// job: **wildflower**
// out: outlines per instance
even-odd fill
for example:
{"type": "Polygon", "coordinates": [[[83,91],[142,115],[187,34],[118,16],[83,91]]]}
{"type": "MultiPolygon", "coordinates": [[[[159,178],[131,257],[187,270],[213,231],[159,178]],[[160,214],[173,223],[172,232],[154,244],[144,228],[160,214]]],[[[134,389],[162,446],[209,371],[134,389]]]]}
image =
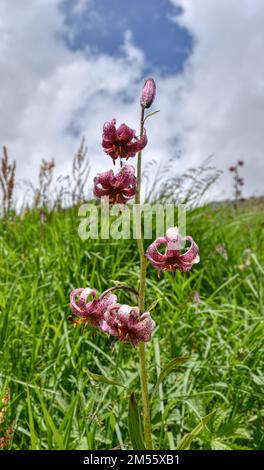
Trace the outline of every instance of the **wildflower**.
{"type": "Polygon", "coordinates": [[[4,435],[0,437],[0,448],[1,450],[5,448],[9,444],[12,439],[14,430],[15,422],[13,422],[6,430],[4,435]]]}
{"type": "Polygon", "coordinates": [[[198,253],[199,249],[195,242],[193,240],[191,236],[187,236],[182,239],[188,241],[192,244],[184,253],[181,253],[181,241],[179,235],[178,228],[176,227],[167,229],[166,237],[161,237],[155,240],[147,249],[146,256],[149,260],[154,268],[164,271],[174,271],[178,269],[183,272],[189,271],[193,265],[199,262],[200,258],[198,253]],[[167,247],[164,254],[160,253],[157,249],[163,244],[167,247]]]}
{"type": "Polygon", "coordinates": [[[126,305],[117,304],[108,309],[105,315],[105,320],[107,327],[106,331],[112,335],[117,337],[120,341],[129,342],[135,345],[140,341],[147,342],[151,340],[152,333],[155,327],[155,323],[148,312],[146,312],[141,315],[138,307],[133,307],[126,305]]]}
{"type": "Polygon", "coordinates": [[[240,177],[240,179],[239,177],[237,181],[240,186],[243,186],[244,184],[244,179],[240,177]]]}
{"type": "MultiPolygon", "coordinates": [[[[104,315],[107,309],[115,304],[117,299],[115,295],[111,293],[107,294],[101,299],[97,299],[95,298],[97,291],[88,287],[86,288],[78,288],[73,291],[70,296],[70,307],[72,311],[75,315],[81,319],[81,323],[91,323],[93,326],[104,330],[105,326],[104,319],[104,315]],[[88,303],[87,300],[88,297],[93,298],[88,303]],[[76,304],[75,300],[76,296],[78,299],[76,304]]],[[[73,322],[78,324],[78,322],[73,322]]]]}
{"type": "Polygon", "coordinates": [[[121,124],[116,130],[116,119],[112,119],[111,121],[105,123],[103,127],[103,136],[102,145],[104,150],[108,155],[112,157],[113,161],[119,157],[129,159],[127,158],[133,157],[146,146],[147,142],[147,138],[145,129],[143,136],[140,138],[136,137],[135,131],[130,128],[125,124],[121,124]]]}
{"type": "Polygon", "coordinates": [[[100,198],[104,196],[108,196],[110,204],[120,203],[124,204],[134,197],[137,187],[137,179],[134,174],[135,174],[135,170],[133,166],[129,165],[125,165],[115,176],[112,170],[102,173],[96,175],[94,179],[94,195],[100,198]]]}
{"type": "Polygon", "coordinates": [[[230,166],[229,169],[230,172],[234,172],[236,168],[235,166],[230,166]]]}
{"type": "Polygon", "coordinates": [[[244,161],[242,160],[238,160],[238,162],[237,162],[239,166],[243,166],[244,165],[244,161]]]}
{"type": "Polygon", "coordinates": [[[14,422],[10,425],[8,427],[4,432],[4,430],[2,425],[6,425],[7,413],[7,407],[10,401],[10,391],[9,387],[7,387],[3,396],[2,401],[3,406],[0,409],[0,423],[1,427],[0,430],[3,434],[0,438],[0,448],[1,450],[5,448],[9,444],[12,439],[12,437],[14,429],[15,422],[14,422]]]}
{"type": "Polygon", "coordinates": [[[5,407],[9,402],[10,400],[10,389],[8,386],[5,391],[5,393],[2,399],[2,402],[5,407]]]}
{"type": "Polygon", "coordinates": [[[156,92],[156,86],[155,81],[151,78],[150,78],[146,80],[141,92],[140,102],[142,107],[147,108],[151,107],[152,104],[155,98],[156,92]]]}

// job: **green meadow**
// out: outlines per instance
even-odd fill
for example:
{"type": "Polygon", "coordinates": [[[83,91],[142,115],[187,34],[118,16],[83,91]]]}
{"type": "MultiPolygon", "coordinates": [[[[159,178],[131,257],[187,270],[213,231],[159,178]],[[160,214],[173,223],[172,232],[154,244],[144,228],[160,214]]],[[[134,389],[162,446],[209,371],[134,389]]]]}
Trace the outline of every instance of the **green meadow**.
{"type": "MultiPolygon", "coordinates": [[[[129,397],[133,391],[141,411],[137,348],[117,341],[90,328],[75,327],[67,318],[70,314],[69,295],[74,288],[90,286],[101,292],[119,282],[137,288],[139,259],[135,240],[81,240],[78,235],[78,207],[48,213],[46,222],[41,221],[39,210],[29,210],[22,216],[0,221],[0,380],[2,391],[7,384],[12,392],[7,418],[9,423],[15,421],[13,438],[9,445],[9,449],[132,449],[128,427],[129,397]]],[[[154,447],[158,449],[264,449],[263,423],[264,419],[263,375],[264,359],[263,349],[264,341],[264,205],[262,200],[252,200],[240,204],[237,208],[230,204],[207,205],[187,212],[187,231],[199,245],[201,262],[188,273],[158,273],[148,264],[146,304],[156,322],[156,329],[152,341],[146,345],[150,388],[154,447]]],[[[124,292],[118,297],[126,303],[137,300],[124,292]]],[[[145,239],[145,248],[151,243],[145,239]]]]}

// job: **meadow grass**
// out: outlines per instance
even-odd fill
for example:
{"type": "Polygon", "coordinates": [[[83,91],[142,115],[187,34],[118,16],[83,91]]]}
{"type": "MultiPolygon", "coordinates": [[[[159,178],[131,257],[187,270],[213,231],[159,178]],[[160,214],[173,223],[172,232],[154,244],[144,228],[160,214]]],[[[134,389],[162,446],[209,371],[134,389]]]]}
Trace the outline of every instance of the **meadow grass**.
{"type": "MultiPolygon", "coordinates": [[[[139,404],[138,354],[133,346],[120,343],[88,327],[84,330],[76,328],[66,319],[69,314],[69,294],[74,288],[89,285],[101,292],[118,281],[137,288],[139,263],[135,240],[81,240],[78,235],[78,207],[48,214],[46,224],[41,223],[39,211],[29,211],[22,217],[0,222],[0,385],[9,384],[11,389],[10,421],[16,420],[14,437],[9,447],[13,449],[94,449],[131,448],[127,422],[129,394],[134,391],[139,404]],[[103,384],[94,373],[107,377],[103,384]]],[[[148,307],[159,300],[151,312],[157,325],[153,340],[147,347],[150,385],[152,392],[152,415],[154,446],[160,449],[175,449],[185,434],[192,432],[205,416],[213,412],[210,420],[191,442],[190,449],[264,449],[263,431],[264,409],[263,391],[264,295],[263,283],[264,273],[264,204],[253,206],[246,203],[237,209],[231,205],[205,206],[187,214],[187,233],[191,234],[200,247],[201,262],[188,273],[167,273],[159,275],[149,264],[146,301],[148,307]],[[154,391],[158,371],[176,356],[185,356],[189,359],[179,364],[154,391]],[[201,303],[195,303],[193,296],[197,290],[201,303]]],[[[133,299],[123,292],[120,299],[129,302],[133,299]]]]}

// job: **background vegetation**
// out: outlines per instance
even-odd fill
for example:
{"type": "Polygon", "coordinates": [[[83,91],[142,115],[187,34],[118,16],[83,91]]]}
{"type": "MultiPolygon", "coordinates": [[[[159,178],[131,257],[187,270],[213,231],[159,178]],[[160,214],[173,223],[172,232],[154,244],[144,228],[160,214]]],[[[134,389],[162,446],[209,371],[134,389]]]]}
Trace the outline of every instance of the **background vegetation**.
{"type": "MultiPolygon", "coordinates": [[[[22,215],[3,218],[0,222],[0,385],[10,384],[11,400],[8,410],[8,420],[15,423],[13,440],[8,444],[11,449],[96,449],[132,448],[127,426],[128,398],[131,392],[138,390],[137,355],[135,349],[129,345],[122,344],[90,329],[75,328],[66,320],[69,313],[69,293],[74,288],[89,285],[101,292],[118,281],[136,287],[138,276],[138,259],[135,240],[93,240],[81,241],[78,235],[78,206],[66,209],[60,208],[44,212],[37,208],[24,211],[22,215]],[[112,385],[110,380],[122,385],[112,385]],[[92,374],[100,374],[104,379],[92,374]]],[[[189,444],[191,448],[206,449],[264,449],[263,427],[264,411],[263,388],[263,345],[264,341],[263,314],[264,239],[263,230],[264,201],[241,202],[237,208],[231,204],[207,205],[189,211],[187,217],[187,233],[191,234],[200,247],[201,263],[188,273],[164,273],[159,277],[154,269],[148,266],[147,306],[154,306],[152,313],[157,325],[153,341],[147,347],[150,380],[152,391],[161,368],[178,355],[189,357],[169,373],[152,397],[152,420],[154,424],[154,443],[157,449],[174,449],[185,434],[192,432],[205,416],[214,411],[210,419],[189,444]]],[[[123,300],[132,301],[123,293],[123,300]]]]}

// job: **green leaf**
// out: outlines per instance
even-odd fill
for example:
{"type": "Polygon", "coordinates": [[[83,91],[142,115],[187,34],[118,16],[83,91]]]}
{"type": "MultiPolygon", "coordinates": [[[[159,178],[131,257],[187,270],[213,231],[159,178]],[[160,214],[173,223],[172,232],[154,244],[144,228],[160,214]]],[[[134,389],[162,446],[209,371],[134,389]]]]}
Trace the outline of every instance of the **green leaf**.
{"type": "Polygon", "coordinates": [[[64,450],[65,448],[63,441],[63,438],[59,431],[58,431],[56,426],[44,403],[43,399],[39,391],[37,389],[36,392],[40,401],[44,417],[48,432],[50,432],[54,438],[54,439],[59,450],[64,450]]]}
{"type": "Polygon", "coordinates": [[[134,393],[131,393],[129,401],[128,418],[128,424],[129,432],[133,448],[133,450],[144,450],[145,446],[143,436],[142,427],[140,419],[139,411],[137,406],[136,399],[134,393]]]}
{"type": "Polygon", "coordinates": [[[195,427],[193,431],[185,435],[181,440],[177,446],[177,450],[188,450],[191,443],[206,426],[215,412],[216,411],[214,411],[204,417],[199,424],[195,427]]]}
{"type": "Polygon", "coordinates": [[[150,117],[151,117],[160,112],[160,110],[156,110],[156,111],[149,113],[144,119],[144,124],[146,120],[150,117]]]}
{"type": "Polygon", "coordinates": [[[180,357],[176,357],[169,362],[162,370],[158,378],[152,393],[152,397],[154,396],[157,391],[159,386],[163,381],[176,367],[182,363],[187,361],[191,357],[178,356],[180,357]]]}
{"type": "Polygon", "coordinates": [[[152,303],[148,309],[147,307],[147,311],[150,312],[152,311],[161,300],[161,298],[159,298],[154,301],[152,303]]]}
{"type": "Polygon", "coordinates": [[[87,371],[88,374],[94,381],[104,383],[110,385],[116,386],[120,386],[126,388],[125,385],[124,385],[105,376],[100,374],[93,373],[89,371],[87,371]]]}
{"type": "Polygon", "coordinates": [[[73,401],[68,407],[63,419],[60,425],[59,430],[60,434],[63,435],[63,443],[65,448],[68,450],[71,437],[71,433],[72,429],[73,421],[74,414],[77,406],[79,396],[77,395],[75,399],[73,401]]]}

